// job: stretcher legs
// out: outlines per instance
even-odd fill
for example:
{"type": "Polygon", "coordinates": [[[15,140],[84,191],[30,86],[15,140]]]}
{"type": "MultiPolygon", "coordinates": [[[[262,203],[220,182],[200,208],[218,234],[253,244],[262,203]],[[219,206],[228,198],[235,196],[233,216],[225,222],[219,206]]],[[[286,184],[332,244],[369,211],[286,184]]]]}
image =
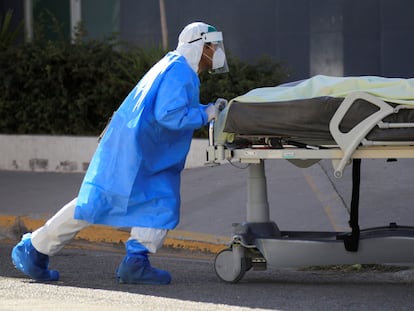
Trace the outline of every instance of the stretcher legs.
{"type": "Polygon", "coordinates": [[[264,161],[262,160],[256,164],[250,164],[248,170],[247,199],[247,223],[243,224],[235,224],[233,229],[234,233],[233,240],[231,247],[222,251],[216,256],[215,265],[215,270],[218,277],[225,282],[235,283],[242,279],[246,271],[252,268],[256,270],[266,270],[266,260],[258,250],[255,245],[255,240],[260,237],[265,238],[275,238],[280,237],[280,232],[275,223],[270,221],[270,216],[267,191],[267,185],[264,161]]]}
{"type": "Polygon", "coordinates": [[[249,172],[247,190],[247,222],[257,223],[269,221],[269,208],[267,192],[267,185],[265,171],[265,165],[262,159],[259,164],[250,164],[248,168],[249,172]]]}
{"type": "MultiPolygon", "coordinates": [[[[247,189],[248,194],[247,211],[247,222],[240,224],[233,224],[233,239],[230,247],[220,252],[216,257],[214,265],[215,271],[218,277],[225,282],[234,283],[240,281],[248,270],[266,270],[268,266],[278,267],[296,267],[316,265],[359,264],[406,263],[414,263],[414,227],[400,226],[395,223],[391,223],[387,226],[358,230],[358,235],[348,232],[318,232],[296,231],[280,231],[276,223],[269,220],[269,209],[264,161],[260,159],[260,163],[250,164],[247,189]],[[349,237],[357,239],[356,247],[346,247],[349,242],[349,237]]],[[[353,213],[355,220],[350,222],[357,226],[357,214],[353,213]]]]}

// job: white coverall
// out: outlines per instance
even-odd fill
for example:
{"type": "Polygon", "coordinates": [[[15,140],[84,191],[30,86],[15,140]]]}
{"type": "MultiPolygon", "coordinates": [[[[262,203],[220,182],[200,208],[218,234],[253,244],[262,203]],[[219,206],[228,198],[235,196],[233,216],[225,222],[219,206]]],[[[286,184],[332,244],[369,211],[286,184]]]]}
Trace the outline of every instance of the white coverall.
{"type": "MultiPolygon", "coordinates": [[[[78,220],[73,217],[77,199],[76,198],[67,204],[41,227],[33,232],[31,237],[33,246],[41,253],[51,256],[58,252],[81,230],[91,225],[90,223],[82,220],[78,220]]],[[[162,245],[167,234],[168,230],[164,229],[147,228],[139,227],[133,227],[131,230],[130,239],[136,240],[147,248],[149,252],[155,253],[162,245]]]]}

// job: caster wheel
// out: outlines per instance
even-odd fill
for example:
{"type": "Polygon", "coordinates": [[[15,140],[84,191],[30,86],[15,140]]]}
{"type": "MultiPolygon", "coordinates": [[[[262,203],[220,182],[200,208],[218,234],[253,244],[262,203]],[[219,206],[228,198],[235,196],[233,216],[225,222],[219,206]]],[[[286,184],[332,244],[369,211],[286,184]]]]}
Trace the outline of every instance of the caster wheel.
{"type": "Polygon", "coordinates": [[[247,270],[247,261],[245,257],[240,256],[240,252],[235,252],[234,249],[231,248],[220,251],[216,256],[214,266],[216,274],[222,281],[230,283],[236,283],[242,279],[244,275],[247,270]]]}

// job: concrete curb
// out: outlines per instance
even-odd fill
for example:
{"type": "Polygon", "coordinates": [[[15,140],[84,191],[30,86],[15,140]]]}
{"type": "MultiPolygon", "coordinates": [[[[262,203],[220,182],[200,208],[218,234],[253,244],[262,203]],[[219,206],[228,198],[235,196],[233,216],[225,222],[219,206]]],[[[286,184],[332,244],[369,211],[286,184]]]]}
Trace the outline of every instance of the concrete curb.
{"type": "MultiPolygon", "coordinates": [[[[0,170],[26,171],[45,172],[85,172],[98,144],[98,137],[64,136],[32,135],[12,135],[0,134],[0,170]]],[[[185,168],[191,168],[203,166],[206,158],[206,148],[208,144],[208,139],[193,139],[186,159],[185,168]]]]}
{"type": "MultiPolygon", "coordinates": [[[[229,246],[231,239],[228,237],[217,236],[208,234],[185,231],[177,230],[171,230],[168,234],[163,246],[179,249],[212,253],[216,253],[229,246]]],[[[21,235],[27,232],[31,232],[40,227],[47,221],[43,219],[36,219],[25,216],[0,215],[0,239],[4,239],[19,240],[21,235]]],[[[117,228],[99,225],[93,225],[77,233],[75,240],[81,240],[85,241],[112,244],[123,244],[129,237],[129,229],[117,228]]]]}

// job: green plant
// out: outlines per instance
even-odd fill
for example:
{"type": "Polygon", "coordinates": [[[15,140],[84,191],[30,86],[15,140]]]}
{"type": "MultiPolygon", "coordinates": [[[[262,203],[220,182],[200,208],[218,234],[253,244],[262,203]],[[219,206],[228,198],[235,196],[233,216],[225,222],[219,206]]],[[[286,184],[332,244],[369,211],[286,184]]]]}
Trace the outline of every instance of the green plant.
{"type": "MultiPolygon", "coordinates": [[[[135,85],[154,63],[160,59],[164,53],[160,47],[145,49],[138,47],[125,47],[112,37],[105,40],[90,40],[81,24],[77,27],[73,43],[60,35],[57,41],[47,40],[42,33],[43,28],[40,24],[32,42],[19,45],[9,45],[4,49],[0,49],[0,66],[1,70],[0,89],[0,133],[17,134],[91,135],[99,135],[109,118],[135,85]]],[[[200,75],[201,84],[200,95],[201,102],[206,104],[214,101],[219,97],[231,99],[257,87],[277,85],[285,79],[286,75],[279,64],[268,58],[262,58],[254,64],[249,64],[229,56],[230,73],[220,75],[212,75],[205,73],[200,75]]],[[[205,127],[195,132],[195,137],[207,137],[207,129],[205,127]]],[[[56,19],[51,29],[59,29],[56,19]]]]}
{"type": "Polygon", "coordinates": [[[19,23],[19,24],[16,28],[12,30],[11,27],[11,23],[13,12],[12,10],[8,10],[5,15],[4,17],[0,15],[0,48],[3,49],[15,43],[21,33],[22,27],[22,23],[19,23]]]}

